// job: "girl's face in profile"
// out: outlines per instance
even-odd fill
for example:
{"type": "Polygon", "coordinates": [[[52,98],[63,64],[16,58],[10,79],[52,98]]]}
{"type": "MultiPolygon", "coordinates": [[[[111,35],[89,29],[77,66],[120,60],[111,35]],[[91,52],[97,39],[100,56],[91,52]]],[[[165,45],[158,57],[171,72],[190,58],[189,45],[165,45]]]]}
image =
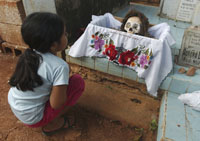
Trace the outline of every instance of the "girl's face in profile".
{"type": "Polygon", "coordinates": [[[64,28],[64,32],[60,40],[60,44],[58,44],[58,51],[61,51],[65,49],[68,43],[67,35],[66,28],[64,28]]]}
{"type": "Polygon", "coordinates": [[[62,35],[59,43],[55,43],[51,48],[51,52],[55,54],[57,52],[61,51],[65,49],[68,43],[67,35],[66,30],[66,28],[64,28],[64,31],[62,35]]]}

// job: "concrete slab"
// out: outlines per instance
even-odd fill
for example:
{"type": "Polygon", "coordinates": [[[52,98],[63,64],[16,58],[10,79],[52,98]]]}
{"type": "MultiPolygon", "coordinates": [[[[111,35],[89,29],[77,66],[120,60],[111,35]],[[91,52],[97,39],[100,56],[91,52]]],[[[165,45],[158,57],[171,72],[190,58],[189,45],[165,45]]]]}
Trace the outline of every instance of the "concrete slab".
{"type": "Polygon", "coordinates": [[[159,123],[158,130],[157,141],[163,141],[167,140],[174,141],[199,141],[200,137],[200,125],[199,127],[200,119],[200,112],[198,111],[193,110],[192,108],[188,106],[183,104],[178,98],[179,94],[168,92],[166,92],[163,97],[161,103],[159,118],[159,123]]]}
{"type": "Polygon", "coordinates": [[[167,101],[167,109],[165,115],[166,113],[166,121],[165,134],[165,138],[168,138],[177,141],[186,141],[186,136],[185,119],[185,113],[184,104],[176,98],[180,95],[173,93],[169,92],[168,94],[167,101]]]}

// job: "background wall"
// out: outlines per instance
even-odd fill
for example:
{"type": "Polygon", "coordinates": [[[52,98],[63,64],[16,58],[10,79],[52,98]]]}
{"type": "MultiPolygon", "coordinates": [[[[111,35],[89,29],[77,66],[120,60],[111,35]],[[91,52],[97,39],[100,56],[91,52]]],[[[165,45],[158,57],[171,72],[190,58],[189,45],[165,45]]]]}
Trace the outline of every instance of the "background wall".
{"type": "Polygon", "coordinates": [[[2,40],[12,44],[19,45],[24,45],[24,43],[21,37],[21,32],[20,34],[21,26],[21,25],[25,17],[25,14],[22,2],[21,0],[0,0],[0,36],[2,39],[2,40]]]}
{"type": "Polygon", "coordinates": [[[80,36],[84,29],[88,24],[91,20],[91,16],[94,15],[101,15],[106,13],[107,12],[114,12],[116,9],[121,7],[129,2],[131,0],[55,0],[56,9],[58,14],[59,15],[63,17],[66,23],[67,29],[68,34],[69,32],[69,41],[72,42],[74,41],[80,36]]]}

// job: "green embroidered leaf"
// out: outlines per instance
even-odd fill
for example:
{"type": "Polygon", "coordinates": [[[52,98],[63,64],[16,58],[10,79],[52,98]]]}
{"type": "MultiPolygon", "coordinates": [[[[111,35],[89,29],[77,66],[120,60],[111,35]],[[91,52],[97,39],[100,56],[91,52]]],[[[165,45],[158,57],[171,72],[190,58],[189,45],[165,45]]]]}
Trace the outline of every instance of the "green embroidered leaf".
{"type": "Polygon", "coordinates": [[[137,64],[138,67],[140,67],[140,64],[137,64]]]}
{"type": "Polygon", "coordinates": [[[90,45],[90,47],[94,48],[94,45],[90,45]]]}
{"type": "Polygon", "coordinates": [[[153,56],[152,49],[149,56],[153,56]]]}
{"type": "Polygon", "coordinates": [[[145,51],[145,55],[148,55],[149,53],[149,48],[145,51]]]}
{"type": "Polygon", "coordinates": [[[105,39],[109,37],[109,35],[110,34],[106,33],[103,35],[105,39]]]}
{"type": "Polygon", "coordinates": [[[99,34],[99,31],[95,33],[95,36],[99,34]]]}
{"type": "Polygon", "coordinates": [[[108,40],[106,40],[106,44],[108,44],[108,40]]]}
{"type": "Polygon", "coordinates": [[[111,38],[110,40],[110,43],[108,44],[114,44],[114,42],[111,38]]]}
{"type": "Polygon", "coordinates": [[[149,67],[146,65],[145,64],[144,69],[147,69],[149,67]]]}
{"type": "Polygon", "coordinates": [[[131,53],[132,51],[135,55],[138,51],[138,47],[131,50],[131,53]]]}
{"type": "Polygon", "coordinates": [[[140,45],[140,49],[145,49],[145,46],[144,45],[140,45]]]}
{"type": "Polygon", "coordinates": [[[138,53],[138,57],[141,53],[141,52],[140,50],[138,53]]]}
{"type": "Polygon", "coordinates": [[[103,34],[101,34],[98,36],[102,39],[103,38],[103,34]]]}

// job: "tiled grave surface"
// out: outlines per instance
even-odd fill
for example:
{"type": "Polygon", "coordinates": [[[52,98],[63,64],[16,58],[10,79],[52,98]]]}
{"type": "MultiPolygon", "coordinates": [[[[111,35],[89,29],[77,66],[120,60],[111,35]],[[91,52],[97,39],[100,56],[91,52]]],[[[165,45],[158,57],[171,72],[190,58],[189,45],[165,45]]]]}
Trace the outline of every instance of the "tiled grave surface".
{"type": "MultiPolygon", "coordinates": [[[[174,64],[173,69],[169,75],[165,79],[161,84],[160,89],[167,90],[162,100],[160,111],[158,132],[157,141],[163,140],[184,141],[200,141],[200,113],[193,110],[189,107],[183,104],[177,99],[178,95],[183,93],[192,92],[196,90],[200,90],[200,70],[198,70],[194,76],[187,76],[186,74],[182,74],[178,73],[178,69],[183,66],[180,66],[174,64]]],[[[144,13],[148,17],[151,24],[158,24],[163,22],[167,22],[171,28],[171,32],[176,41],[175,45],[171,47],[172,51],[172,55],[178,55],[181,47],[182,38],[184,33],[185,29],[190,26],[190,24],[171,20],[163,18],[157,16],[159,8],[158,7],[138,5],[128,6],[113,15],[120,17],[124,17],[127,12],[132,8],[134,8],[144,13]]],[[[137,77],[137,73],[130,69],[123,67],[117,66],[107,60],[109,59],[101,58],[92,58],[88,57],[76,58],[70,57],[67,55],[66,60],[71,63],[73,63],[106,73],[124,78],[127,78],[141,83],[145,83],[143,79],[137,77]]],[[[68,54],[68,50],[66,50],[66,54],[68,54]]],[[[186,71],[189,68],[185,67],[186,71]]]]}
{"type": "Polygon", "coordinates": [[[179,94],[174,93],[170,92],[166,92],[163,97],[160,110],[158,131],[157,140],[158,141],[162,140],[163,141],[199,141],[200,139],[200,125],[199,127],[200,119],[200,112],[198,112],[194,110],[190,107],[186,105],[185,105],[180,101],[178,99],[179,94]]]}
{"type": "MultiPolygon", "coordinates": [[[[95,58],[88,57],[74,58],[67,55],[66,59],[68,62],[76,64],[92,69],[102,72],[106,73],[120,77],[130,79],[141,83],[145,83],[143,79],[137,77],[137,73],[131,69],[119,66],[116,65],[111,62],[107,61],[109,60],[105,58],[99,58],[93,57],[95,58]]],[[[164,80],[161,84],[160,87],[160,89],[176,93],[180,94],[182,93],[191,92],[195,90],[200,90],[200,71],[197,71],[195,75],[193,76],[188,76],[185,74],[180,74],[178,71],[178,69],[182,66],[174,65],[173,69],[171,72],[164,80]]],[[[68,51],[70,50],[66,50],[66,54],[68,54],[68,51]]],[[[186,71],[188,68],[185,67],[186,71]]]]}

